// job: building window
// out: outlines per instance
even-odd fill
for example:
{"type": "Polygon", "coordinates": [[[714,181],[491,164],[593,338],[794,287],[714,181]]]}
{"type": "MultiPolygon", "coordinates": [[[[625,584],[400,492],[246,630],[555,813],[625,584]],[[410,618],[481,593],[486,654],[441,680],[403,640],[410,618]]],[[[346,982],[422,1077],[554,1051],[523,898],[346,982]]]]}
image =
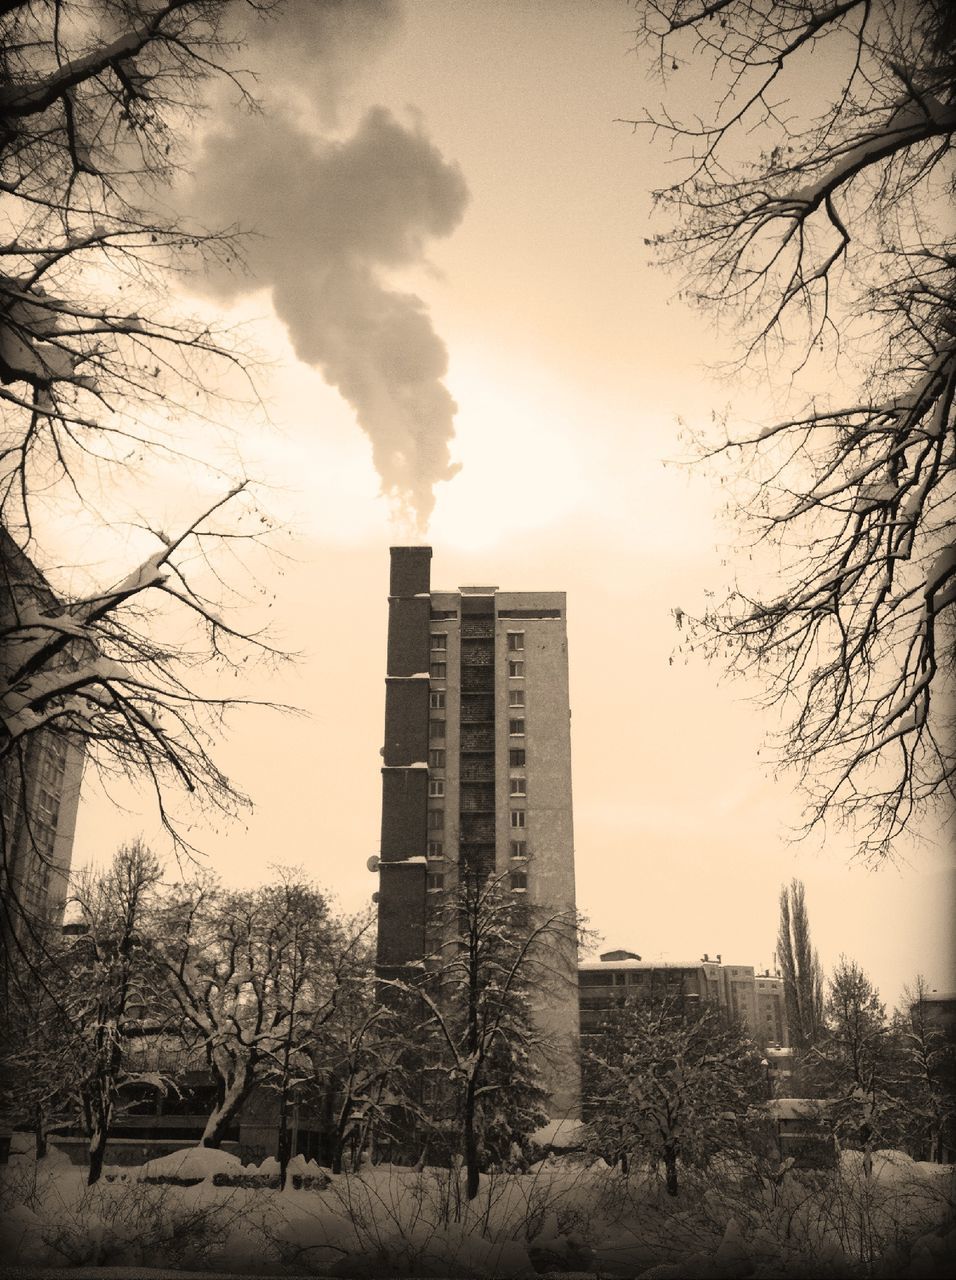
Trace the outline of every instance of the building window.
{"type": "Polygon", "coordinates": [[[525,749],[509,749],[509,765],[512,767],[520,767],[525,765],[526,761],[526,756],[525,749]]]}
{"type": "Polygon", "coordinates": [[[429,737],[433,740],[441,740],[445,738],[445,720],[431,720],[429,728],[429,737]]]}
{"type": "Polygon", "coordinates": [[[447,669],[447,664],[444,662],[433,662],[430,666],[430,678],[443,680],[446,679],[447,669]]]}
{"type": "Polygon", "coordinates": [[[426,887],[428,891],[435,891],[442,890],[444,886],[444,873],[427,873],[426,878],[426,887]]]}
{"type": "Polygon", "coordinates": [[[512,736],[524,736],[525,732],[525,723],[524,719],[511,719],[509,722],[509,734],[512,736]]]}
{"type": "Polygon", "coordinates": [[[509,660],[509,678],[520,678],[524,676],[524,661],[520,660],[509,660]]]}
{"type": "Polygon", "coordinates": [[[523,829],[526,825],[526,814],[524,810],[513,810],[510,815],[511,828],[516,829],[523,829]]]}
{"type": "Polygon", "coordinates": [[[605,972],[597,971],[582,971],[578,976],[579,986],[602,986],[607,984],[610,980],[605,972]]]}
{"type": "Polygon", "coordinates": [[[439,859],[443,857],[443,842],[439,840],[430,840],[427,844],[427,856],[430,858],[439,859]]]}
{"type": "Polygon", "coordinates": [[[525,840],[514,840],[510,842],[510,854],[512,858],[523,858],[527,856],[527,845],[525,840]]]}
{"type": "Polygon", "coordinates": [[[445,781],[442,779],[429,779],[428,790],[429,796],[435,798],[442,798],[445,794],[445,781]]]}
{"type": "Polygon", "coordinates": [[[428,761],[429,768],[444,769],[446,762],[446,753],[445,749],[430,749],[428,761]]]}
{"type": "Polygon", "coordinates": [[[520,652],[524,651],[524,632],[509,632],[507,637],[508,641],[508,652],[520,652]]]}
{"type": "Polygon", "coordinates": [[[527,873],[524,871],[510,871],[510,886],[512,890],[527,890],[527,873]]]}
{"type": "Polygon", "coordinates": [[[509,706],[514,707],[525,707],[525,690],[520,688],[509,691],[509,706]]]}
{"type": "Polygon", "coordinates": [[[428,810],[428,828],[431,830],[442,830],[444,825],[444,814],[442,810],[436,809],[428,810]]]}
{"type": "Polygon", "coordinates": [[[445,691],[430,691],[430,709],[445,710],[445,691]]]}
{"type": "Polygon", "coordinates": [[[514,776],[510,778],[510,796],[526,796],[527,792],[526,785],[526,778],[514,776]]]}
{"type": "Polygon", "coordinates": [[[447,633],[431,633],[431,649],[434,653],[439,651],[443,652],[447,650],[447,633]]]}

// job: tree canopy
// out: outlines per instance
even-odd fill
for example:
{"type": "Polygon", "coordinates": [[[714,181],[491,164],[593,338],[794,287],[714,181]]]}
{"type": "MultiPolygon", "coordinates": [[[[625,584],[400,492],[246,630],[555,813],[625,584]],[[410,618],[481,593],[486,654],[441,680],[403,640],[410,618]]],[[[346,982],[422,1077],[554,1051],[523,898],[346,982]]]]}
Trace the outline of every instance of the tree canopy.
{"type": "MultiPolygon", "coordinates": [[[[249,597],[259,598],[244,554],[269,528],[241,462],[222,452],[216,394],[235,391],[224,379],[246,378],[249,361],[236,335],[219,332],[186,309],[174,281],[212,257],[236,255],[229,229],[192,226],[172,210],[167,188],[210,80],[224,79],[249,96],[231,65],[241,38],[238,17],[253,23],[274,7],[268,0],[16,0],[0,7],[0,401],[4,413],[0,447],[0,590],[0,761],[4,791],[14,791],[30,773],[29,746],[41,734],[66,736],[108,777],[127,775],[154,787],[164,821],[181,845],[189,842],[167,801],[173,791],[201,797],[203,807],[233,812],[244,796],[213,759],[223,713],[238,698],[208,677],[239,674],[252,657],[274,656],[249,597]],[[64,529],[73,531],[74,552],[64,547],[64,529]]],[[[2,832],[5,864],[11,834],[2,832]]]]}
{"type": "Polygon", "coordinates": [[[635,120],[668,138],[680,177],[655,196],[673,226],[652,241],[661,261],[682,270],[687,297],[733,322],[738,345],[731,371],[760,374],[787,403],[785,415],[752,428],[729,423],[698,441],[700,453],[735,475],[733,512],[743,523],[745,544],[772,547],[775,558],[761,580],[739,580],[691,626],[710,652],[763,682],[767,700],[785,712],[784,754],[809,789],[808,827],[829,818],[850,822],[864,858],[888,857],[914,817],[953,797],[953,616],[956,603],[956,557],[951,512],[956,493],[954,254],[950,206],[953,194],[952,134],[956,125],[956,16],[946,0],[782,0],[663,0],[637,6],[640,45],[650,49],[666,90],[665,104],[635,120]]]}

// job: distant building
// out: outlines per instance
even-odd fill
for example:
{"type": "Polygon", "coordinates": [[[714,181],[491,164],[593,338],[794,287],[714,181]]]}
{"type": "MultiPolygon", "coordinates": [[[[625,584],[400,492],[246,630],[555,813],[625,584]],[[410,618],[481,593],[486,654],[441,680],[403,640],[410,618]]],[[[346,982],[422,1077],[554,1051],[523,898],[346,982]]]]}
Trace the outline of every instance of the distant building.
{"type": "Polygon", "coordinates": [[[603,953],[598,960],[579,963],[579,1004],[581,1034],[585,1035],[599,1028],[608,1009],[622,1005],[626,999],[657,999],[669,996],[680,997],[690,1002],[704,1002],[724,1009],[744,1025],[759,1045],[787,1045],[789,1041],[782,979],[768,972],[756,974],[753,966],[723,964],[720,957],[713,961],[706,955],[697,962],[644,961],[634,952],[617,950],[603,953]]]}
{"type": "Polygon", "coordinates": [[[774,1126],[778,1154],[781,1160],[791,1160],[795,1168],[804,1169],[832,1168],[838,1164],[838,1150],[829,1119],[831,1104],[827,1100],[780,1097],[772,1100],[769,1107],[771,1121],[774,1126]]]}
{"type": "Polygon", "coordinates": [[[924,991],[919,1001],[914,1001],[909,1008],[911,1023],[916,1030],[921,1024],[934,1050],[935,1071],[938,1085],[942,1088],[948,1100],[950,1112],[938,1138],[924,1154],[926,1158],[952,1164],[956,1158],[956,1121],[953,1116],[952,1109],[956,1096],[956,992],[924,991]],[[943,1055],[937,1052],[943,1048],[943,1055]]]}
{"type": "MultiPolygon", "coordinates": [[[[492,586],[467,586],[455,591],[433,591],[430,582],[430,546],[391,548],[381,847],[378,907],[378,971],[385,977],[403,977],[425,957],[427,921],[457,884],[459,867],[507,878],[511,892],[552,911],[575,910],[566,608],[564,592],[503,592],[492,586]]],[[[580,1095],[577,1044],[576,943],[569,933],[566,955],[554,957],[567,970],[564,980],[541,992],[535,1012],[539,1025],[555,1047],[545,1067],[555,1116],[575,1114],[580,1095]]]]}
{"type": "MultiPolygon", "coordinates": [[[[66,898],[84,758],[82,745],[53,729],[38,729],[9,746],[2,742],[3,727],[0,723],[0,813],[3,860],[0,877],[4,902],[3,935],[7,950],[14,937],[22,941],[33,926],[60,923],[66,898]]],[[[0,634],[24,627],[31,614],[52,614],[60,605],[49,584],[5,532],[0,530],[0,634]]],[[[15,648],[7,642],[0,657],[0,678],[8,682],[15,677],[15,648]]]]}
{"type": "Polygon", "coordinates": [[[933,990],[922,994],[920,1002],[913,1002],[909,1009],[911,1020],[915,1021],[920,1004],[924,1023],[945,1035],[951,1041],[956,1043],[956,992],[940,992],[933,990]]]}
{"type": "Polygon", "coordinates": [[[786,1013],[784,982],[782,977],[770,974],[769,970],[765,970],[763,974],[757,973],[755,977],[756,1011],[756,1027],[762,1041],[768,1044],[783,1046],[789,1046],[789,1034],[786,1013]]]}
{"type": "Polygon", "coordinates": [[[696,1006],[713,999],[705,968],[701,962],[645,962],[636,953],[614,951],[603,954],[598,961],[579,962],[578,972],[580,1029],[583,1037],[597,1031],[606,1020],[608,1011],[623,1005],[629,1000],[681,998],[696,1006]]]}

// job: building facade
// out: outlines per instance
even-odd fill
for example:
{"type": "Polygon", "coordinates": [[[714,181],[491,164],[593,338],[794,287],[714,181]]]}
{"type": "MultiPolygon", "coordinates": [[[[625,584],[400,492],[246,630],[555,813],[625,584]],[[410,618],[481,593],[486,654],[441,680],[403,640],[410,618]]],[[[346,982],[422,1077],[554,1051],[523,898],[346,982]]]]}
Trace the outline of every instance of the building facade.
{"type": "MultiPolygon", "coordinates": [[[[428,921],[456,886],[460,867],[501,878],[532,905],[557,913],[575,911],[566,605],[564,592],[503,592],[492,586],[470,586],[450,592],[430,589],[431,547],[391,548],[381,848],[380,859],[371,860],[381,876],[378,897],[378,971],[384,977],[404,977],[426,957],[428,921]]],[[[565,955],[555,957],[555,969],[567,971],[537,1002],[536,1020],[555,1048],[545,1071],[554,1115],[576,1115],[579,1099],[576,942],[569,932],[565,955]]]]}
{"type": "Polygon", "coordinates": [[[706,955],[697,962],[644,961],[637,953],[620,950],[605,953],[596,961],[586,961],[579,964],[580,1020],[581,1035],[586,1035],[599,1029],[609,1009],[619,1007],[628,1000],[678,997],[691,1004],[705,1002],[725,1010],[745,1027],[758,1044],[784,1046],[789,1044],[782,977],[756,973],[753,966],[723,964],[720,958],[712,960],[706,955]]]}
{"type": "MultiPolygon", "coordinates": [[[[6,955],[15,936],[20,941],[33,930],[46,925],[57,926],[61,921],[67,892],[84,759],[82,745],[54,730],[40,728],[15,741],[0,755],[0,837],[3,857],[0,880],[5,904],[1,925],[6,955]]],[[[7,684],[16,678],[16,646],[9,638],[21,635],[30,638],[29,617],[59,611],[59,602],[45,579],[5,532],[0,531],[0,632],[8,636],[0,660],[0,678],[7,684]]]]}

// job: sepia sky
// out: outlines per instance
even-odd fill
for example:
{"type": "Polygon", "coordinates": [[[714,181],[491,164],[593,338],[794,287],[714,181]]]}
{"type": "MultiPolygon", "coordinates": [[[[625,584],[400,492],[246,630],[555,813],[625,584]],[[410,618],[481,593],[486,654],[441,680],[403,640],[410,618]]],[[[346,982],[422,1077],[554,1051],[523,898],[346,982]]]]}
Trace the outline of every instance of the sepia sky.
{"type": "MultiPolygon", "coordinates": [[[[196,133],[191,174],[171,197],[206,223],[236,222],[252,232],[245,275],[221,270],[191,285],[194,304],[245,323],[268,362],[262,384],[273,427],[248,431],[242,449],[247,472],[263,479],[290,558],[271,581],[275,634],[302,658],[264,690],[307,711],[297,719],[257,710],[235,717],[220,757],[226,772],[254,798],[254,810],[238,825],[194,833],[226,881],[254,884],[276,863],[299,864],[351,911],[366,905],[376,885],[364,862],[378,850],[389,544],[427,541],[433,548],[433,588],[483,582],[514,590],[567,591],[578,905],[607,944],[674,961],[721,953],[725,962],[771,965],[780,885],[794,875],[805,880],[812,932],[827,971],[844,951],[864,966],[891,1005],[919,971],[938,989],[956,989],[950,931],[954,902],[952,858],[939,840],[912,841],[899,867],[848,867],[853,844],[837,831],[792,844],[801,801],[763,741],[775,725],[715,668],[679,652],[673,609],[694,612],[738,570],[717,481],[681,467],[678,418],[693,425],[729,408],[732,422],[759,420],[782,403],[759,370],[732,384],[707,372],[729,350],[711,322],[674,298],[680,283],[650,266],[651,190],[671,180],[666,148],[624,124],[656,90],[628,35],[633,18],[622,0],[346,0],[334,5],[299,2],[268,37],[258,35],[245,60],[261,69],[262,115],[250,116],[221,95],[196,133]]],[[[75,861],[99,860],[139,831],[162,848],[154,815],[133,800],[120,812],[91,787],[81,809],[75,861]]]]}

